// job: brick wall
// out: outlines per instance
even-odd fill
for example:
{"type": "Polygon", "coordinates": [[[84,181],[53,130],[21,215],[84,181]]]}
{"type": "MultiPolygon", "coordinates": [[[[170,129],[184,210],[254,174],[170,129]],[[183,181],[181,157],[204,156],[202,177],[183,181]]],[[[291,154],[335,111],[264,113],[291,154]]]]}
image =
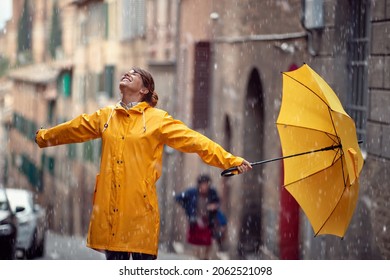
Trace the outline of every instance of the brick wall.
{"type": "Polygon", "coordinates": [[[362,190],[367,193],[372,205],[370,209],[371,214],[374,240],[373,242],[379,250],[383,258],[390,259],[390,238],[387,231],[390,227],[390,213],[388,205],[390,198],[390,186],[389,182],[390,168],[390,91],[390,1],[386,0],[374,0],[372,4],[371,27],[371,46],[369,66],[369,97],[370,103],[367,126],[367,130],[368,148],[367,146],[368,157],[366,163],[366,175],[367,183],[366,188],[362,190]]]}

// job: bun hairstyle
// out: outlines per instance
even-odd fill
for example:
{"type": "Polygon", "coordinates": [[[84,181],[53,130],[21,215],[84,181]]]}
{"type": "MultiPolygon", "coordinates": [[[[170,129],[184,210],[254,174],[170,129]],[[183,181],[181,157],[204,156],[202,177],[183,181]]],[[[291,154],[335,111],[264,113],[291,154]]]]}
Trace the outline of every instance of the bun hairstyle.
{"type": "Polygon", "coordinates": [[[155,89],[154,80],[151,74],[147,71],[138,67],[133,67],[132,70],[136,73],[137,73],[141,76],[144,86],[148,89],[148,93],[144,94],[142,100],[140,101],[144,101],[147,102],[150,106],[154,107],[157,105],[158,101],[158,94],[153,90],[155,89]]]}

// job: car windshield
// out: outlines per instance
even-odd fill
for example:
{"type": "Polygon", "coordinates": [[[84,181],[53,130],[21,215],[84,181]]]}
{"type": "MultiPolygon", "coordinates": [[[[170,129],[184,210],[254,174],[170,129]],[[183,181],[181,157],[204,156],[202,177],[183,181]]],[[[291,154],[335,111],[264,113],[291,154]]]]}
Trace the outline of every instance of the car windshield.
{"type": "Polygon", "coordinates": [[[7,210],[9,209],[8,206],[6,195],[3,189],[0,189],[0,210],[5,211],[3,210],[7,210]]]}
{"type": "Polygon", "coordinates": [[[7,194],[11,207],[14,211],[16,211],[16,207],[19,206],[24,207],[27,212],[31,212],[32,210],[32,204],[33,204],[32,200],[32,196],[27,192],[23,190],[9,189],[7,189],[7,194]]]}

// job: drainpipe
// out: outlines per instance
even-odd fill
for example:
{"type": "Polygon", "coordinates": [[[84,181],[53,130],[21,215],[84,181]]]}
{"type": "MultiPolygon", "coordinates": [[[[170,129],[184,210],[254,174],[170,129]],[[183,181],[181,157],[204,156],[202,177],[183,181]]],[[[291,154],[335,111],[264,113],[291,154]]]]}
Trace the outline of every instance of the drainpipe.
{"type": "Polygon", "coordinates": [[[310,55],[315,56],[319,53],[314,49],[313,44],[314,43],[313,38],[314,34],[319,34],[324,27],[324,14],[323,9],[324,3],[323,5],[324,0],[302,0],[302,14],[301,21],[302,27],[306,30],[308,39],[308,51],[310,55]]]}

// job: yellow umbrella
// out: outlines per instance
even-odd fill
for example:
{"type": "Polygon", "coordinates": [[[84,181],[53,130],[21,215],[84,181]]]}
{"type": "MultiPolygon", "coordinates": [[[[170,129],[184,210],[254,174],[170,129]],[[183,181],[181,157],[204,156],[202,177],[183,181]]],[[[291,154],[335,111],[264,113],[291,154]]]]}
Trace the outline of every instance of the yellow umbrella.
{"type": "MultiPolygon", "coordinates": [[[[281,109],[277,121],[277,126],[281,141],[283,157],[275,158],[251,163],[252,166],[279,160],[284,160],[284,186],[298,202],[308,218],[316,235],[331,234],[343,237],[348,227],[356,206],[359,189],[359,183],[358,178],[364,162],[356,135],[356,130],[354,122],[344,110],[337,96],[327,83],[312,69],[305,64],[296,70],[283,73],[283,93],[281,109]]],[[[222,171],[221,176],[231,176],[237,174],[237,166],[222,171]]]]}
{"type": "Polygon", "coordinates": [[[277,121],[277,127],[281,141],[284,163],[284,181],[285,187],[297,201],[307,216],[316,235],[331,234],[342,237],[344,236],[356,207],[359,189],[358,178],[364,162],[357,140],[355,124],[348,114],[344,110],[337,96],[327,83],[312,69],[305,64],[296,70],[283,73],[283,93],[281,109],[277,121]]]}

